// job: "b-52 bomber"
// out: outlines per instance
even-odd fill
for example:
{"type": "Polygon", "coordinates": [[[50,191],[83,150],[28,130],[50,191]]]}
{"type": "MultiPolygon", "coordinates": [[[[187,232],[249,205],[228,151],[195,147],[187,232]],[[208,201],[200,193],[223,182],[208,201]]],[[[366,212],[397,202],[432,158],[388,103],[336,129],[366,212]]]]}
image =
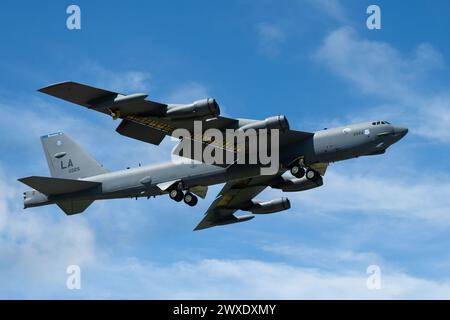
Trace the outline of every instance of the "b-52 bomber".
{"type": "MultiPolygon", "coordinates": [[[[109,172],[67,135],[60,132],[42,136],[41,141],[52,177],[31,176],[18,179],[33,189],[24,192],[24,208],[56,204],[68,215],[81,213],[95,200],[157,196],[168,194],[171,199],[192,206],[197,205],[198,197],[205,198],[209,185],[226,183],[210,206],[201,221],[194,230],[247,221],[257,214],[267,214],[289,209],[291,205],[287,198],[262,201],[253,199],[267,187],[289,192],[303,191],[321,186],[328,164],[362,156],[380,155],[407,134],[408,129],[379,120],[365,122],[311,132],[292,130],[285,116],[276,116],[261,120],[237,119],[220,116],[220,109],[216,100],[208,98],[187,104],[167,104],[148,100],[146,94],[138,93],[126,95],[74,82],[64,82],[44,87],[38,91],[105,114],[121,121],[116,131],[122,135],[158,146],[166,136],[176,136],[179,128],[192,135],[189,141],[202,145],[204,151],[208,146],[236,156],[240,149],[235,146],[228,148],[225,142],[218,142],[205,134],[209,130],[216,130],[216,134],[232,129],[245,134],[253,130],[259,136],[259,130],[277,131],[276,139],[271,141],[269,148],[273,154],[275,143],[278,154],[275,172],[262,174],[262,164],[236,161],[236,157],[229,163],[210,163],[201,160],[184,163],[168,162],[109,172]],[[237,210],[248,211],[251,215],[235,215],[237,210]],[[194,132],[196,124],[202,127],[200,134],[194,132]]],[[[248,156],[250,151],[244,146],[241,153],[248,156]]]]}

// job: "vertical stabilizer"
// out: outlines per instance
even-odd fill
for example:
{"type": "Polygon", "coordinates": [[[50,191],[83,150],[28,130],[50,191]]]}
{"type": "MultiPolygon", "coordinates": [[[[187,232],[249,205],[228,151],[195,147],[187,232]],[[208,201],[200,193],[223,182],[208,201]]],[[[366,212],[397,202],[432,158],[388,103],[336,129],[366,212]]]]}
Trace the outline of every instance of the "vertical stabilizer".
{"type": "Polygon", "coordinates": [[[50,171],[52,177],[68,179],[76,179],[83,178],[108,172],[101,165],[68,136],[66,134],[59,132],[42,136],[41,140],[50,171]]]}

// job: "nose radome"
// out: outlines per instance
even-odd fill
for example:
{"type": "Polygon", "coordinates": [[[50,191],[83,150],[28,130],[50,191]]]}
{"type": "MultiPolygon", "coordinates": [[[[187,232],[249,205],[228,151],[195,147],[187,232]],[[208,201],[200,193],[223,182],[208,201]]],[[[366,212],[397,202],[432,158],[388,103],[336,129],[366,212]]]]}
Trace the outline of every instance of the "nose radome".
{"type": "Polygon", "coordinates": [[[408,132],[408,128],[396,126],[394,128],[394,134],[399,135],[397,136],[404,137],[408,132]]]}

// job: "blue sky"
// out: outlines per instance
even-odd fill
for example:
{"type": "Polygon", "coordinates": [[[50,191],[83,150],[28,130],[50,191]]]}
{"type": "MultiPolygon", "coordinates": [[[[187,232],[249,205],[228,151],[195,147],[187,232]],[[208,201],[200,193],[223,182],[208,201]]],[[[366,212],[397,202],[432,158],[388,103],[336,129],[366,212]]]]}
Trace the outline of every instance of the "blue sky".
{"type": "MultiPolygon", "coordinates": [[[[65,28],[67,1],[56,1],[36,4],[4,0],[0,17],[1,52],[0,93],[0,294],[1,298],[320,298],[372,298],[377,299],[450,297],[450,254],[447,249],[450,238],[450,180],[449,169],[450,133],[449,40],[450,22],[444,14],[450,10],[448,1],[374,1],[261,1],[164,1],[76,1],[81,8],[82,30],[72,31],[65,28]],[[172,102],[186,102],[209,96],[217,99],[225,115],[255,119],[285,113],[293,128],[310,131],[365,120],[382,119],[410,127],[409,135],[384,155],[333,164],[328,170],[323,188],[288,195],[293,205],[290,211],[259,217],[247,223],[192,232],[221,186],[211,187],[208,197],[193,209],[166,199],[97,201],[82,215],[67,217],[54,206],[23,210],[21,193],[25,188],[15,179],[26,175],[49,175],[38,136],[57,131],[67,132],[110,170],[167,160],[174,142],[166,140],[160,148],[122,137],[114,131],[117,121],[39,93],[35,89],[66,79],[127,93],[148,92],[151,99],[172,102]],[[66,289],[66,266],[77,263],[82,269],[82,290],[66,289]],[[382,30],[366,29],[366,7],[375,2],[382,11],[382,30]],[[366,289],[367,267],[374,264],[381,268],[381,290],[366,289]]],[[[268,199],[281,196],[278,190],[266,190],[259,198],[268,199]]]]}

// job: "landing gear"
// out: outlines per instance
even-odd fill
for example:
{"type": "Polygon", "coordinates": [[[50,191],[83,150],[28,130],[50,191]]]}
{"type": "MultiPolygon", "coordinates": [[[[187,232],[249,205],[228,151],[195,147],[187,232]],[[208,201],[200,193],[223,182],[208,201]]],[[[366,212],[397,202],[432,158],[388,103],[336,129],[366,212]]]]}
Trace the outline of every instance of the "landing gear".
{"type": "Polygon", "coordinates": [[[184,188],[184,183],[181,181],[177,183],[176,188],[178,190],[182,192],[183,191],[185,187],[184,188]]]}
{"type": "Polygon", "coordinates": [[[306,178],[311,181],[316,181],[318,179],[319,175],[319,173],[314,170],[310,169],[309,168],[306,172],[306,178]]]}
{"type": "Polygon", "coordinates": [[[178,185],[177,188],[173,189],[169,192],[169,197],[173,200],[179,202],[183,200],[187,205],[191,206],[195,206],[198,202],[198,198],[193,194],[187,191],[185,195],[182,190],[183,189],[178,188],[178,185]]]}
{"type": "Polygon", "coordinates": [[[169,195],[171,199],[176,201],[179,202],[182,200],[183,200],[183,196],[184,196],[182,191],[177,189],[174,189],[169,192],[169,195]]]}
{"type": "Polygon", "coordinates": [[[198,200],[198,198],[196,196],[189,192],[187,192],[184,197],[184,202],[190,206],[195,206],[197,204],[198,200]]]}
{"type": "Polygon", "coordinates": [[[293,165],[290,170],[291,174],[297,178],[302,178],[305,174],[305,169],[302,167],[298,165],[293,165]]]}

